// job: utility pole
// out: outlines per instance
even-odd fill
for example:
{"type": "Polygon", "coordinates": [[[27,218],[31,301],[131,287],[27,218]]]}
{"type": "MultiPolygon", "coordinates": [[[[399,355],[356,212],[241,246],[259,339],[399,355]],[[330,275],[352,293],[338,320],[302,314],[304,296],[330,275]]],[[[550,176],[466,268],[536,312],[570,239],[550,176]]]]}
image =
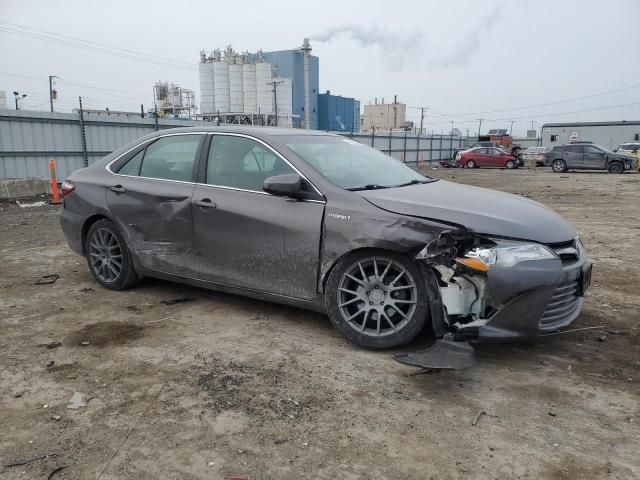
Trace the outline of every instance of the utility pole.
{"type": "MultiPolygon", "coordinates": [[[[53,81],[54,78],[59,79],[59,77],[54,75],[51,75],[47,78],[49,78],[49,88],[50,106],[50,110],[52,113],[54,112],[53,103],[54,98],[53,81]]],[[[57,97],[57,92],[55,92],[55,96],[57,97]]]]}
{"type": "Polygon", "coordinates": [[[425,114],[425,110],[429,110],[429,107],[420,107],[421,113],[420,130],[419,135],[421,135],[423,130],[423,123],[425,114]]]}
{"type": "Polygon", "coordinates": [[[511,122],[510,130],[509,133],[512,138],[513,136],[513,126],[515,122],[513,119],[511,122]]]}
{"type": "Polygon", "coordinates": [[[481,133],[481,127],[483,119],[476,119],[479,121],[478,134],[478,138],[480,137],[481,133]]]}
{"type": "Polygon", "coordinates": [[[272,85],[275,111],[275,125],[277,128],[278,124],[278,116],[277,95],[277,85],[285,82],[283,81],[278,81],[274,80],[270,82],[267,82],[268,85],[272,85]]]}

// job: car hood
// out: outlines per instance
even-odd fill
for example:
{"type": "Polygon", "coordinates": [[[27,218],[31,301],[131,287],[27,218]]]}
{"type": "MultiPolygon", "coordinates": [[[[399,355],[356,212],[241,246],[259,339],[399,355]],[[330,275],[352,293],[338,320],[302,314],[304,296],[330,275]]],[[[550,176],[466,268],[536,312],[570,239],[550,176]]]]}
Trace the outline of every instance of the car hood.
{"type": "Polygon", "coordinates": [[[433,182],[397,188],[362,191],[358,193],[375,206],[394,213],[435,220],[462,226],[476,233],[527,240],[543,243],[553,243],[569,241],[576,237],[576,232],[566,220],[554,211],[536,202],[516,195],[440,180],[433,182]]]}

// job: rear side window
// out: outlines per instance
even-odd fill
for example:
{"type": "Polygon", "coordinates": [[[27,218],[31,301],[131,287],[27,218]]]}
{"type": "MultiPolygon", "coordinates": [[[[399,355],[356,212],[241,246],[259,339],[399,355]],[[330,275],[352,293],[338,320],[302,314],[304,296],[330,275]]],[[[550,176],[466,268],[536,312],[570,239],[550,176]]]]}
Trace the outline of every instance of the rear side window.
{"type": "Polygon", "coordinates": [[[141,165],[145,150],[143,149],[126,162],[116,173],[123,175],[135,176],[139,176],[140,170],[141,165]]]}
{"type": "Polygon", "coordinates": [[[191,181],[194,161],[202,136],[200,135],[176,135],[161,138],[147,147],[142,163],[140,171],[140,176],[153,178],[184,181],[191,181]]]}

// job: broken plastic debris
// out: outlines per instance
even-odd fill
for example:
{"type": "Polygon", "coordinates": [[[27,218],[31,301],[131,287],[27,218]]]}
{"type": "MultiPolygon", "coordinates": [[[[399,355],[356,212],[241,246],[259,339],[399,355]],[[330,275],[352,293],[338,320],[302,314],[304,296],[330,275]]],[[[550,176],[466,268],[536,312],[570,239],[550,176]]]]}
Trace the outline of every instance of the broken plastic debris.
{"type": "Polygon", "coordinates": [[[59,275],[55,274],[50,274],[52,275],[45,275],[41,277],[35,283],[35,285],[41,285],[50,284],[54,283],[58,278],[59,280],[59,275]]]}
{"type": "Polygon", "coordinates": [[[92,398],[83,393],[79,392],[75,392],[71,398],[67,407],[69,409],[77,409],[81,407],[86,407],[88,402],[92,398]]]}
{"type": "Polygon", "coordinates": [[[455,369],[468,368],[474,366],[477,362],[474,348],[467,342],[457,342],[445,337],[436,341],[431,347],[417,352],[397,354],[392,357],[396,360],[401,363],[412,366],[427,369],[455,369]]]}
{"type": "Polygon", "coordinates": [[[165,300],[159,302],[165,305],[172,305],[180,303],[184,303],[193,301],[196,299],[189,297],[183,297],[185,298],[180,298],[165,300]]]}

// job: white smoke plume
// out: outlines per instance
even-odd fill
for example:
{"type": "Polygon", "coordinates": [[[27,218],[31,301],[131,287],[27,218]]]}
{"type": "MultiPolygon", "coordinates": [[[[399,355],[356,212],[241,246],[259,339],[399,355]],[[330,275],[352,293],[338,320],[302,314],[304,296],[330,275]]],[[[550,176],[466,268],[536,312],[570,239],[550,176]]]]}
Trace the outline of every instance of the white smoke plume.
{"type": "Polygon", "coordinates": [[[370,47],[374,46],[379,48],[386,61],[396,67],[401,69],[405,57],[417,52],[423,40],[423,34],[419,32],[405,33],[397,33],[389,31],[385,28],[373,27],[364,27],[352,24],[332,27],[324,31],[311,36],[310,39],[319,42],[330,42],[339,37],[348,37],[355,41],[364,47],[370,47]]]}

